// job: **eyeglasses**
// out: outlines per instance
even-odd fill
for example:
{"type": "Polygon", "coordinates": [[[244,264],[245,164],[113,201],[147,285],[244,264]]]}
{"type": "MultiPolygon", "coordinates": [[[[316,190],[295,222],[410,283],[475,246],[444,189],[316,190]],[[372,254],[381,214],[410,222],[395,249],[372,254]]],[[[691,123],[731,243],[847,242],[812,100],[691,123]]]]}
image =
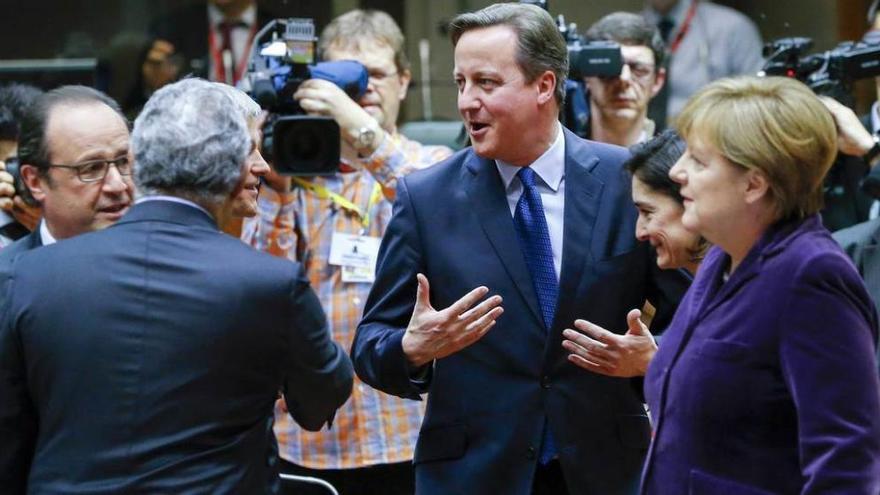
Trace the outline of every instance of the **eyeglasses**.
{"type": "MultiPolygon", "coordinates": [[[[655,69],[655,65],[632,61],[623,60],[622,64],[628,67],[633,78],[643,80],[652,75],[655,69]]],[[[615,76],[604,77],[602,78],[610,80],[619,78],[622,74],[615,76]]]]}
{"type": "Polygon", "coordinates": [[[132,173],[132,164],[127,155],[110,160],[94,160],[72,165],[52,164],[46,165],[50,168],[65,168],[74,170],[81,181],[87,183],[100,181],[104,179],[111,165],[115,166],[119,174],[123,176],[130,176],[132,173]]]}
{"type": "Polygon", "coordinates": [[[398,74],[398,71],[391,72],[387,72],[377,69],[369,69],[368,74],[370,79],[374,80],[375,82],[380,83],[385,82],[389,78],[398,74]]]}

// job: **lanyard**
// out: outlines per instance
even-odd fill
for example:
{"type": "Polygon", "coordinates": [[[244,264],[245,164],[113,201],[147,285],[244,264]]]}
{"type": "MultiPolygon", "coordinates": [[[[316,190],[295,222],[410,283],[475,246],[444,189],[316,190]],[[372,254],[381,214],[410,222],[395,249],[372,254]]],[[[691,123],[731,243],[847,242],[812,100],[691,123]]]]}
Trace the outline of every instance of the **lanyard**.
{"type": "Polygon", "coordinates": [[[690,27],[696,12],[697,4],[697,0],[692,0],[684,21],[669,49],[670,55],[674,54],[677,50],[683,39],[687,33],[690,27]]]}
{"type": "MultiPolygon", "coordinates": [[[[249,36],[240,61],[239,59],[237,68],[233,68],[232,81],[226,81],[226,64],[224,61],[221,47],[217,47],[217,41],[215,35],[216,26],[209,26],[208,40],[210,54],[214,64],[215,81],[226,82],[229,84],[234,84],[239,81],[245,71],[253,41],[257,31],[257,24],[251,25],[249,36]]],[[[231,28],[227,32],[230,39],[226,40],[232,52],[231,28]]]]}
{"type": "Polygon", "coordinates": [[[299,177],[292,177],[292,180],[298,185],[311,192],[321,199],[328,199],[341,208],[359,216],[364,231],[368,230],[370,222],[369,212],[381,199],[383,194],[381,185],[377,182],[375,183],[365,211],[362,211],[359,206],[341,195],[331,191],[322,185],[307,181],[299,177]]]}

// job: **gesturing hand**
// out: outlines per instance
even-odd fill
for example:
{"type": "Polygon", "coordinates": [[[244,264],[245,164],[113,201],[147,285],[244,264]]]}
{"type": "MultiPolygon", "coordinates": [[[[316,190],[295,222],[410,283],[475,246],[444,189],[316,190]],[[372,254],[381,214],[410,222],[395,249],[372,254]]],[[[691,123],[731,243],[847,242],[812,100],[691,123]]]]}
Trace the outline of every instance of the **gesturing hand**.
{"type": "Polygon", "coordinates": [[[474,289],[447,308],[440,311],[434,310],[429,299],[429,282],[423,274],[417,274],[418,286],[414,310],[402,341],[403,352],[412,365],[419,367],[435,359],[446,357],[474,343],[486,334],[494,325],[497,318],[503,313],[502,298],[496,295],[489,298],[472,308],[476,302],[488,293],[489,289],[483,286],[474,289]]]}
{"type": "Polygon", "coordinates": [[[586,370],[613,377],[627,377],[644,376],[650,362],[657,350],[657,346],[647,327],[640,320],[641,313],[637,308],[629,312],[627,316],[628,332],[621,336],[584,320],[576,320],[574,326],[583,333],[570,329],[563,330],[564,340],[561,345],[569,352],[568,360],[586,370]]]}

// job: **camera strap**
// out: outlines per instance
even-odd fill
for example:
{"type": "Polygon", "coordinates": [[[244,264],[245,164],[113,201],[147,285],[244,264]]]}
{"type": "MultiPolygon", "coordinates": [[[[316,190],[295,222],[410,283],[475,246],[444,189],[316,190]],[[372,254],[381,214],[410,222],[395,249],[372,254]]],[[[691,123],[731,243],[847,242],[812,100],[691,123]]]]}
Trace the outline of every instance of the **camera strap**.
{"type": "Polygon", "coordinates": [[[304,179],[300,177],[291,177],[296,184],[314,194],[321,199],[328,199],[340,208],[356,215],[361,219],[362,226],[365,231],[369,229],[370,221],[370,210],[383,198],[382,188],[378,181],[375,183],[365,210],[363,210],[357,205],[340,194],[331,191],[322,185],[304,179]]]}
{"type": "Polygon", "coordinates": [[[691,0],[691,3],[681,27],[669,47],[669,54],[672,55],[676,52],[681,43],[689,30],[696,12],[698,0],[691,0]]]}

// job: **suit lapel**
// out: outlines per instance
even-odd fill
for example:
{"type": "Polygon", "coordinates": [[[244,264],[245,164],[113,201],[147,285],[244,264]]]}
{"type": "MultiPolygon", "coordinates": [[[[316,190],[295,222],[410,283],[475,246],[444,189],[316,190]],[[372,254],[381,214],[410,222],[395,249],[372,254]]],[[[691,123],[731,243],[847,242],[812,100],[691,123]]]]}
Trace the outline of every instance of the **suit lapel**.
{"type": "MultiPolygon", "coordinates": [[[[592,261],[590,249],[593,232],[600,206],[603,184],[590,173],[590,169],[598,163],[599,158],[588,150],[585,144],[574,139],[566,131],[565,192],[562,261],[560,273],[560,288],[556,314],[568,314],[565,310],[567,305],[574,304],[577,298],[576,291],[581,282],[585,266],[592,261]]],[[[554,327],[560,323],[554,320],[554,327]]]]}
{"type": "Polygon", "coordinates": [[[539,324],[544,327],[536,293],[516,235],[502,180],[493,161],[483,159],[472,153],[465,163],[464,181],[466,193],[484,231],[511,279],[539,324]]]}

